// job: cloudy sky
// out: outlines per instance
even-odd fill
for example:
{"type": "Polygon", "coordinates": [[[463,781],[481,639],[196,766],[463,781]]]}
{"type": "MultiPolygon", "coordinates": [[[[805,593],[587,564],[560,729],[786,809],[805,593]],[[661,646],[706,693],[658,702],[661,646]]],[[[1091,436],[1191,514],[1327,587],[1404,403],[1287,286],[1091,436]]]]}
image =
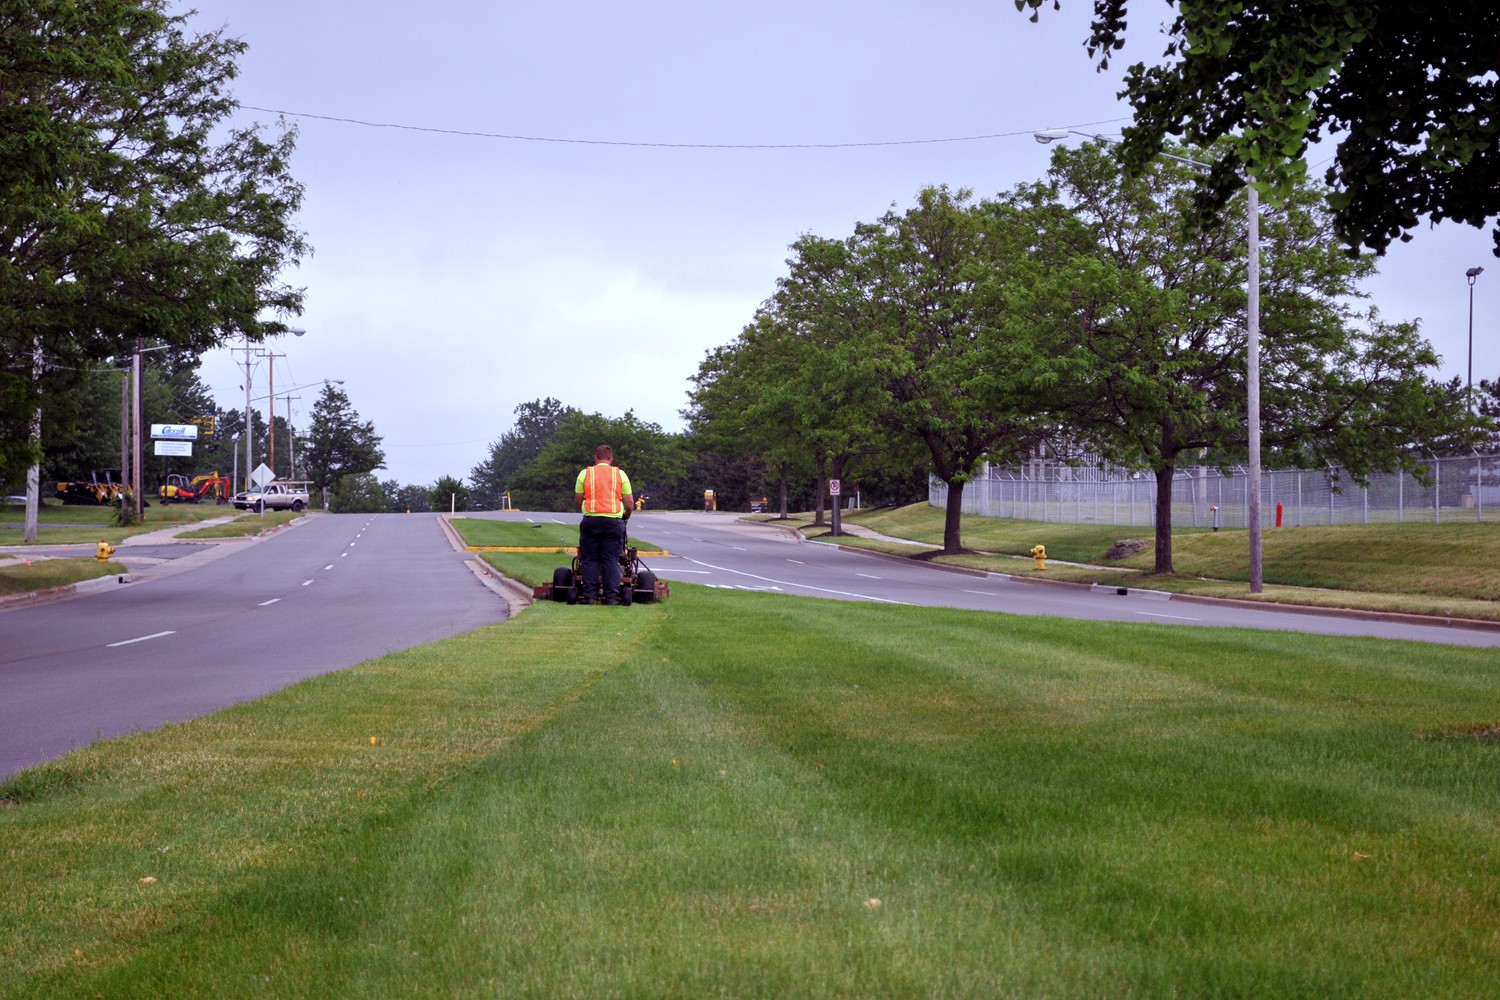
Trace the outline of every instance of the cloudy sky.
{"type": "MultiPolygon", "coordinates": [[[[293,394],[293,423],[304,427],[321,379],[342,379],[352,404],[384,437],[388,478],[424,485],[445,474],[466,478],[524,401],[550,396],[588,412],[636,416],[677,431],[689,381],[707,350],[733,340],[783,272],[788,245],[804,232],[838,238],[935,182],[991,194],[1043,175],[1051,148],[1033,142],[1033,131],[1060,126],[1117,135],[1129,111],[1113,97],[1123,65],[1160,54],[1155,22],[1138,13],[1124,59],[1100,75],[1083,50],[1090,4],[1074,0],[1032,24],[1006,0],[768,0],[754,5],[671,0],[637,3],[390,2],[310,3],[305,0],[197,0],[191,24],[199,32],[221,28],[249,44],[233,92],[243,106],[238,122],[274,124],[282,111],[299,132],[293,173],[307,188],[300,224],[316,251],[288,280],[306,288],[305,336],[274,342],[276,395],[293,394]]],[[[1485,231],[1444,225],[1392,250],[1368,290],[1388,319],[1418,319],[1445,359],[1443,374],[1464,374],[1468,355],[1468,266],[1485,265],[1475,297],[1474,379],[1500,374],[1493,305],[1500,302],[1500,271],[1485,231]]],[[[243,407],[244,373],[228,351],[207,355],[201,374],[224,407],[243,407]]],[[[262,360],[253,373],[253,393],[265,396],[270,372],[262,360]]]]}

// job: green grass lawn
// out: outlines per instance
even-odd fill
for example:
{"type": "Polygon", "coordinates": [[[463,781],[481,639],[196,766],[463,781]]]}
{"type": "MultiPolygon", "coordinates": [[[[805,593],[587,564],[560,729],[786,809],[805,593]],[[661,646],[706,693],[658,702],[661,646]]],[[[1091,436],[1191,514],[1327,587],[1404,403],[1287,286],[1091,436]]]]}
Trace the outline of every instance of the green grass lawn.
{"type": "Polygon", "coordinates": [[[197,721],[92,746],[6,783],[0,813],[0,996],[227,997],[1063,997],[1490,998],[1499,962],[1500,753],[1494,651],[1284,634],[1095,623],[822,601],[679,586],[668,603],[615,610],[539,604],[511,622],[367,663],[197,721]]]}
{"type": "MultiPolygon", "coordinates": [[[[1500,618],[1500,523],[1342,525],[1271,529],[1263,533],[1263,573],[1266,584],[1282,588],[1268,595],[1274,599],[1349,605],[1348,599],[1310,593],[1318,589],[1368,595],[1391,595],[1397,599],[1360,604],[1425,613],[1500,618]]],[[[1127,538],[1153,539],[1149,527],[1134,529],[1107,526],[1052,524],[965,515],[961,524],[964,547],[998,555],[944,557],[941,561],[1002,572],[1027,571],[1011,557],[1025,555],[1034,544],[1045,544],[1050,560],[1105,565],[1104,555],[1116,540],[1127,538]]],[[[1175,578],[1149,576],[1154,557],[1152,549],[1110,565],[1133,571],[1131,577],[1054,566],[1047,571],[1055,578],[1088,580],[1247,597],[1244,588],[1201,587],[1200,580],[1248,581],[1248,533],[1187,528],[1173,533],[1175,578]]],[[[941,545],[943,512],[924,503],[905,507],[848,513],[846,518],[885,534],[941,545]]]]}
{"type": "MultiPolygon", "coordinates": [[[[88,505],[64,505],[54,501],[42,505],[38,513],[38,544],[93,544],[102,539],[115,546],[130,536],[179,525],[189,525],[199,521],[237,514],[232,506],[211,504],[195,505],[156,503],[145,509],[143,523],[126,528],[117,527],[114,522],[114,508],[88,505]]],[[[7,503],[0,507],[0,545],[24,545],[25,506],[7,503]]]]}
{"type": "Polygon", "coordinates": [[[59,558],[29,561],[21,560],[0,560],[0,595],[24,593],[73,584],[100,577],[129,573],[128,567],[112,561],[101,561],[84,555],[84,547],[80,546],[79,558],[59,558]]]}
{"type": "MultiPolygon", "coordinates": [[[[574,548],[578,544],[579,515],[560,514],[554,515],[539,514],[537,521],[510,521],[457,517],[450,518],[449,523],[467,545],[502,547],[539,547],[574,548]]],[[[655,546],[632,536],[628,543],[644,550],[655,546]]]]}

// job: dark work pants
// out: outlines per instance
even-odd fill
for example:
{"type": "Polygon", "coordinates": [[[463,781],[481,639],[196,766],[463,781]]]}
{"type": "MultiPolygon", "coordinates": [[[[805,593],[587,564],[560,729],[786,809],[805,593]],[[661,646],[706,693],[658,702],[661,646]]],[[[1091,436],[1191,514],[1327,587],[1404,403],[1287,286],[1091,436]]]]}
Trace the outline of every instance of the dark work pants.
{"type": "Polygon", "coordinates": [[[580,567],[582,579],[577,599],[591,601],[603,599],[606,604],[620,601],[621,568],[620,560],[625,544],[625,526],[624,519],[598,516],[584,516],[581,521],[579,544],[580,567]],[[601,582],[603,586],[602,596],[600,590],[601,582]]]}

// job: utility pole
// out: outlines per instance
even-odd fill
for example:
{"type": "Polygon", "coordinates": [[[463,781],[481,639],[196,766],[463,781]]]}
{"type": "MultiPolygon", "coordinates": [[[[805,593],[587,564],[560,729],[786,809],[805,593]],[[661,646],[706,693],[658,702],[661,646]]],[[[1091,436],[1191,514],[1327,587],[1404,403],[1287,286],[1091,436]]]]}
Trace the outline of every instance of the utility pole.
{"type": "Polygon", "coordinates": [[[293,400],[299,401],[303,397],[288,395],[283,397],[286,404],[286,420],[288,428],[289,479],[296,480],[295,457],[295,431],[291,421],[291,404],[293,400]]]}
{"type": "Polygon", "coordinates": [[[274,404],[275,399],[274,380],[274,361],[276,357],[285,357],[285,354],[266,353],[269,360],[268,375],[269,394],[268,399],[268,435],[269,439],[268,462],[274,477],[276,468],[275,455],[274,404]]]}
{"type": "Polygon", "coordinates": [[[134,498],[133,502],[135,523],[140,523],[143,519],[143,503],[141,469],[143,453],[142,443],[143,437],[143,391],[142,384],[143,340],[138,336],[132,362],[133,417],[132,426],[132,473],[130,481],[134,498]]]}

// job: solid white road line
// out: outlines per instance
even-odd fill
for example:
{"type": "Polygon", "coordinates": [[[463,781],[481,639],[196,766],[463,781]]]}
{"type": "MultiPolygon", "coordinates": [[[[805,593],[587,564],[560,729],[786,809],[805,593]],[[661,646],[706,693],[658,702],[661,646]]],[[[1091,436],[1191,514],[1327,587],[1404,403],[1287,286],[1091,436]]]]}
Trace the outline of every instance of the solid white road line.
{"type": "Polygon", "coordinates": [[[782,581],[711,564],[697,560],[690,559],[686,561],[720,572],[741,576],[790,589],[832,594],[838,596],[848,597],[880,603],[904,606],[905,602],[879,598],[869,595],[818,587],[787,581],[782,581]]]}
{"type": "Polygon", "coordinates": [[[119,647],[175,634],[175,631],[163,631],[156,633],[118,642],[107,644],[107,648],[119,647]]]}
{"type": "Polygon", "coordinates": [[[269,606],[280,601],[282,598],[274,598],[267,601],[261,603],[256,606],[264,607],[269,606]]]}

